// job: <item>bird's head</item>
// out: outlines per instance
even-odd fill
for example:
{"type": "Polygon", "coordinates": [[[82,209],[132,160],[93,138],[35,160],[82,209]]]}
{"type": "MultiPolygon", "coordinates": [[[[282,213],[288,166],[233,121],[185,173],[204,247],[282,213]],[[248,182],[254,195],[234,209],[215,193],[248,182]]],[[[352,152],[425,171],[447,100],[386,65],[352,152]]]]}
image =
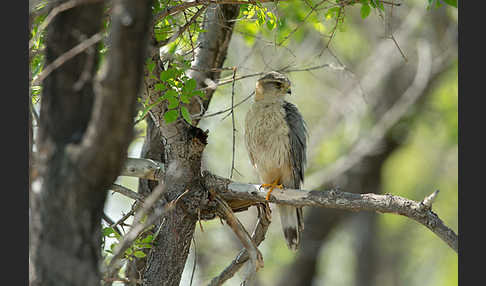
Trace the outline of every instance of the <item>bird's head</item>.
{"type": "Polygon", "coordinates": [[[291,84],[288,78],[284,75],[277,72],[274,71],[267,73],[259,79],[256,84],[255,96],[255,100],[269,99],[283,98],[286,94],[291,94],[291,90],[290,88],[291,84]]]}

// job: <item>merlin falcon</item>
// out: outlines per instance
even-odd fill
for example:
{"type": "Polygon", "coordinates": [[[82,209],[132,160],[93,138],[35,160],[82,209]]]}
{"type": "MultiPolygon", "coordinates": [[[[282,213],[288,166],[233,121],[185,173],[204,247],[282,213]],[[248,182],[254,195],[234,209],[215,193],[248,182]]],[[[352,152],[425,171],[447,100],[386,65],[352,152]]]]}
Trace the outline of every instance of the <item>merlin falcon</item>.
{"type": "MultiPolygon", "coordinates": [[[[291,94],[291,83],[285,75],[277,72],[269,72],[259,79],[256,84],[254,100],[246,116],[245,125],[245,142],[251,163],[257,172],[264,188],[268,188],[266,199],[268,200],[272,191],[276,188],[282,189],[286,188],[299,189],[304,178],[304,168],[306,161],[307,129],[302,116],[295,105],[285,101],[285,96],[291,94]]],[[[279,212],[283,231],[289,249],[297,250],[299,246],[301,233],[304,227],[303,222],[302,208],[279,204],[277,208],[279,212]]]]}

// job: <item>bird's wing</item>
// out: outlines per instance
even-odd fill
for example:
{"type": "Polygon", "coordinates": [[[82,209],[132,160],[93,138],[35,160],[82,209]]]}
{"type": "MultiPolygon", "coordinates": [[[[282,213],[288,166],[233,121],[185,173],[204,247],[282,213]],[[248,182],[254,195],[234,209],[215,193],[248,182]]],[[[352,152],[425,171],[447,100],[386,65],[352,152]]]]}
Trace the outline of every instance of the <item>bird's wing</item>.
{"type": "Polygon", "coordinates": [[[294,184],[293,188],[299,189],[301,184],[304,180],[304,169],[306,162],[307,133],[306,124],[296,106],[291,103],[285,101],[283,107],[285,111],[285,119],[289,128],[289,132],[290,156],[292,168],[294,184]]]}

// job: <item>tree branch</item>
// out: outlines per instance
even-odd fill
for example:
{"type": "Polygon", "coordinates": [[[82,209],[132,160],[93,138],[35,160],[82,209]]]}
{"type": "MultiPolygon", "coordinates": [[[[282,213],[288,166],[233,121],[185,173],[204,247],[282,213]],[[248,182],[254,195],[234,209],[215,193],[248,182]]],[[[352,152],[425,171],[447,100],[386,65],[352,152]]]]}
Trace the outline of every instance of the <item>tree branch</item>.
{"type": "Polygon", "coordinates": [[[121,185],[116,184],[112,184],[111,189],[114,193],[115,192],[119,193],[127,197],[137,201],[143,202],[144,197],[138,193],[131,190],[121,185]]]}
{"type": "Polygon", "coordinates": [[[247,283],[251,283],[253,281],[255,273],[261,268],[263,268],[263,260],[262,255],[258,249],[254,241],[252,240],[242,224],[235,216],[232,210],[226,202],[218,195],[214,192],[211,192],[213,199],[217,202],[218,206],[217,211],[219,216],[224,219],[233,231],[243,245],[246,251],[247,257],[251,258],[250,259],[250,267],[244,281],[247,283]]]}
{"type": "MultiPolygon", "coordinates": [[[[283,189],[273,191],[269,201],[278,204],[285,204],[300,207],[321,207],[348,210],[351,211],[372,211],[382,213],[387,213],[398,214],[410,218],[427,227],[454,250],[458,253],[458,237],[456,233],[444,224],[440,218],[431,210],[432,202],[438,194],[434,193],[419,202],[390,194],[380,195],[370,193],[366,194],[357,194],[335,190],[320,191],[310,190],[283,189]]],[[[203,171],[203,181],[207,189],[213,190],[225,200],[235,212],[245,210],[250,206],[268,202],[265,199],[266,192],[259,189],[259,185],[248,184],[235,182],[209,173],[208,171],[203,171]]]]}
{"type": "MultiPolygon", "coordinates": [[[[231,264],[224,269],[217,277],[213,278],[208,286],[220,286],[234,275],[244,264],[249,259],[249,255],[247,249],[242,249],[231,263],[231,264]]],[[[252,240],[256,246],[259,246],[261,242],[265,239],[265,236],[271,221],[270,209],[267,203],[258,206],[259,218],[256,226],[254,231],[252,235],[252,240]]]]}
{"type": "MultiPolygon", "coordinates": [[[[432,210],[429,203],[418,202],[398,196],[389,194],[383,195],[378,195],[370,193],[366,194],[357,194],[333,190],[324,191],[284,189],[272,191],[270,202],[280,204],[285,204],[300,207],[309,206],[342,209],[353,211],[372,211],[382,213],[390,213],[402,215],[414,220],[427,227],[454,250],[458,253],[458,236],[448,227],[443,222],[432,210]]],[[[252,203],[265,202],[266,192],[259,190],[259,185],[252,185],[232,182],[225,187],[222,185],[212,185],[218,193],[226,200],[232,200],[247,201],[252,203]]]]}
{"type": "Polygon", "coordinates": [[[132,158],[127,158],[127,159],[123,168],[120,175],[123,176],[137,177],[137,178],[153,180],[158,180],[162,175],[165,170],[164,164],[163,163],[148,159],[132,158]]]}

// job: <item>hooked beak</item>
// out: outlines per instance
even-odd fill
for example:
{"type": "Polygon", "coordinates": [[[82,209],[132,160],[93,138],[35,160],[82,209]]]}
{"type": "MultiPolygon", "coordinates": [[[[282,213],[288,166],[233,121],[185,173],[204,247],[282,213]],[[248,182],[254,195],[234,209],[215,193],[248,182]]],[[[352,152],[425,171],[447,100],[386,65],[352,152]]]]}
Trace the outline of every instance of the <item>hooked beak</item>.
{"type": "Polygon", "coordinates": [[[290,87],[287,91],[287,94],[291,95],[291,90],[290,87]]]}

